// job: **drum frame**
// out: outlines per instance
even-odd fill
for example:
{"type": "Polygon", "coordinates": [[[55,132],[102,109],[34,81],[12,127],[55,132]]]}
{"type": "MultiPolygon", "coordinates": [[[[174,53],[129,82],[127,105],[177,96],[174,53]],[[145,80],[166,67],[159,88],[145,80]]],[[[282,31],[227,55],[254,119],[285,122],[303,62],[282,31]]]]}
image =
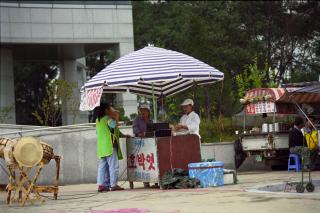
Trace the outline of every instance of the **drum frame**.
{"type": "Polygon", "coordinates": [[[54,199],[57,200],[59,188],[60,163],[61,156],[55,155],[51,158],[54,159],[56,164],[56,175],[53,180],[53,185],[40,186],[36,185],[36,181],[40,174],[45,163],[41,162],[36,166],[31,168],[21,167],[17,164],[8,165],[9,173],[10,174],[9,178],[9,182],[6,188],[7,192],[7,204],[11,205],[15,202],[19,202],[21,206],[25,205],[26,201],[30,201],[32,204],[34,200],[42,202],[46,201],[41,197],[40,193],[42,192],[49,193],[53,193],[54,199]],[[32,170],[36,170],[34,176],[30,174],[32,170]]]}
{"type": "MultiPolygon", "coordinates": [[[[11,205],[15,202],[19,202],[23,207],[27,201],[31,201],[33,203],[34,200],[44,202],[44,201],[40,194],[41,192],[48,193],[53,193],[54,200],[57,200],[58,196],[59,188],[60,164],[61,157],[57,155],[54,155],[53,148],[51,145],[43,142],[40,142],[44,153],[42,159],[38,165],[31,167],[24,167],[20,166],[17,162],[7,165],[9,172],[9,181],[6,187],[0,184],[0,191],[7,190],[7,204],[11,205]],[[49,163],[53,159],[55,162],[55,170],[56,175],[54,176],[52,185],[45,185],[41,186],[36,184],[37,179],[41,172],[44,165],[49,163]]],[[[14,141],[6,138],[7,142],[1,145],[6,145],[10,141],[14,141]]],[[[0,156],[1,157],[5,156],[0,156]]]]}

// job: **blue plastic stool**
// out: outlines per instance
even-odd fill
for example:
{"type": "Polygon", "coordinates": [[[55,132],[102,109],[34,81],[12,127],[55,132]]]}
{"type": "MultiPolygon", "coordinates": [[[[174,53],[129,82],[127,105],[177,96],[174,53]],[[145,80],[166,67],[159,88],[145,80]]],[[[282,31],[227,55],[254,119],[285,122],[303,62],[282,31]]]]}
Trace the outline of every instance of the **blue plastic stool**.
{"type": "Polygon", "coordinates": [[[292,169],[296,170],[295,171],[295,172],[299,172],[301,168],[300,160],[300,156],[297,154],[290,154],[288,160],[288,172],[292,169]],[[293,160],[293,164],[291,164],[291,159],[293,160]]]}

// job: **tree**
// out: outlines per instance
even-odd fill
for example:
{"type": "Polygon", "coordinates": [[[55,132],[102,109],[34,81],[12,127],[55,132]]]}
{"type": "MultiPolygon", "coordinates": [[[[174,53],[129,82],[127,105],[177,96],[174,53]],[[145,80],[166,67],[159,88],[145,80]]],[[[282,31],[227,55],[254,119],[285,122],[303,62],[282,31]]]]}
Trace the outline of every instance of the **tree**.
{"type": "MultiPolygon", "coordinates": [[[[286,74],[294,71],[301,72],[311,67],[317,59],[313,49],[315,45],[319,40],[320,21],[318,17],[320,16],[320,4],[316,1],[265,1],[263,2],[236,2],[236,9],[242,14],[240,18],[243,23],[243,28],[251,37],[253,43],[259,44],[260,48],[259,52],[259,56],[266,58],[269,68],[276,71],[273,81],[286,80],[286,74]]],[[[269,80],[269,75],[266,79],[269,80]]]]}
{"type": "Polygon", "coordinates": [[[265,76],[268,76],[269,70],[267,66],[262,70],[258,68],[257,59],[257,57],[255,57],[252,62],[253,63],[244,66],[244,70],[242,74],[237,74],[236,79],[238,87],[238,93],[239,97],[243,97],[247,91],[253,88],[258,88],[265,87],[269,85],[273,85],[268,83],[267,81],[267,77],[265,76]]]}
{"type": "MultiPolygon", "coordinates": [[[[32,114],[38,121],[41,125],[48,126],[54,126],[61,125],[61,112],[62,114],[61,107],[62,103],[69,103],[69,111],[76,111],[72,108],[77,106],[78,108],[79,104],[72,104],[77,103],[73,97],[73,91],[74,85],[70,84],[66,81],[61,79],[56,79],[48,85],[46,89],[46,95],[39,104],[35,111],[32,114]]],[[[77,115],[78,114],[73,114],[73,121],[77,115]]]]}
{"type": "Polygon", "coordinates": [[[54,62],[33,62],[17,61],[14,65],[15,96],[16,120],[16,124],[34,125],[38,125],[40,124],[36,118],[32,116],[32,112],[36,109],[46,95],[46,87],[51,81],[57,77],[58,71],[58,65],[54,62]]]}
{"type": "Polygon", "coordinates": [[[88,67],[87,72],[87,76],[92,77],[107,66],[108,65],[112,63],[115,59],[115,54],[113,50],[108,50],[93,54],[86,56],[86,66],[88,67]]]}
{"type": "MultiPolygon", "coordinates": [[[[207,117],[217,116],[221,110],[226,111],[229,115],[233,113],[234,109],[223,110],[224,103],[232,103],[235,99],[231,91],[235,89],[233,79],[234,73],[240,73],[239,68],[248,63],[251,56],[251,51],[246,50],[247,42],[242,34],[237,28],[236,18],[232,8],[227,10],[226,8],[230,8],[230,2],[168,2],[157,4],[152,4],[145,2],[133,2],[134,31],[135,35],[135,45],[138,50],[143,47],[148,43],[161,44],[162,47],[178,51],[190,55],[215,67],[225,73],[229,77],[225,79],[224,86],[221,92],[221,84],[213,85],[208,85],[201,87],[196,87],[190,90],[186,93],[178,94],[177,97],[188,95],[187,96],[195,99],[199,113],[207,117]],[[222,98],[217,97],[217,94],[227,94],[222,98]]],[[[168,105],[174,99],[168,99],[168,105]]]]}
{"type": "MultiPolygon", "coordinates": [[[[149,43],[160,44],[165,48],[175,50],[190,55],[212,66],[225,73],[225,79],[221,91],[221,85],[215,85],[204,87],[197,87],[187,93],[188,97],[194,97],[200,106],[198,111],[208,118],[217,117],[220,112],[230,116],[239,109],[238,98],[238,88],[241,94],[248,88],[264,86],[275,87],[282,81],[288,81],[287,76],[290,72],[295,79],[305,72],[311,73],[319,73],[319,49],[319,7],[319,3],[315,1],[270,1],[260,2],[222,1],[170,1],[153,4],[147,2],[133,1],[133,11],[135,46],[138,50],[149,43]],[[256,71],[246,88],[239,88],[237,82],[237,76],[249,71],[248,69],[256,71]],[[243,68],[251,65],[256,67],[243,68]],[[217,94],[223,94],[220,99],[217,94]],[[252,63],[254,57],[256,62],[252,63]]],[[[313,74],[309,79],[318,80],[313,74]]],[[[176,97],[185,96],[185,93],[176,95],[176,97]]]]}

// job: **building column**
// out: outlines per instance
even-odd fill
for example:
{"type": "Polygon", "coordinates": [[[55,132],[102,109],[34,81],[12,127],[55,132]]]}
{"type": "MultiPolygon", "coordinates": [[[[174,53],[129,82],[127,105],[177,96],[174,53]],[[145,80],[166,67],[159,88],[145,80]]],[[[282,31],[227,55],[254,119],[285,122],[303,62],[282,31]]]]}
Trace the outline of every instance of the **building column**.
{"type": "Polygon", "coordinates": [[[68,125],[84,123],[88,123],[88,112],[84,112],[79,110],[80,100],[80,90],[86,80],[85,60],[86,59],[82,58],[77,60],[73,59],[63,60],[62,65],[60,70],[61,74],[61,78],[65,80],[73,86],[73,97],[65,103],[62,103],[62,125],[68,125]]]}
{"type": "MultiPolygon", "coordinates": [[[[130,115],[134,113],[137,113],[137,95],[132,94],[128,92],[127,93],[119,94],[117,94],[117,105],[121,106],[123,107],[125,111],[125,115],[130,118],[130,115]]],[[[133,42],[131,43],[119,43],[115,50],[115,53],[118,58],[123,56],[134,51],[134,47],[133,42]]]]}
{"type": "Polygon", "coordinates": [[[15,124],[16,124],[15,107],[15,97],[14,82],[13,63],[13,59],[12,50],[4,48],[0,48],[0,123],[15,124]]]}

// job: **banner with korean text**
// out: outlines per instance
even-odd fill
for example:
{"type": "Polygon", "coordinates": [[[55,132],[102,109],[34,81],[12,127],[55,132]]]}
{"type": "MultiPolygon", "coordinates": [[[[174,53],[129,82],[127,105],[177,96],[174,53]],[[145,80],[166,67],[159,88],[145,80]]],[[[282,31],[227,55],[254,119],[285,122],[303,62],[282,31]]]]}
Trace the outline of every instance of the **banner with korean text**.
{"type": "Polygon", "coordinates": [[[127,143],[127,150],[128,172],[128,177],[129,181],[144,182],[150,182],[159,183],[159,170],[157,158],[156,142],[154,138],[144,138],[146,139],[138,138],[131,138],[127,143]]]}
{"type": "Polygon", "coordinates": [[[269,113],[276,112],[276,104],[274,102],[268,101],[262,101],[260,102],[247,104],[245,110],[246,110],[246,114],[254,114],[269,113]]]}

